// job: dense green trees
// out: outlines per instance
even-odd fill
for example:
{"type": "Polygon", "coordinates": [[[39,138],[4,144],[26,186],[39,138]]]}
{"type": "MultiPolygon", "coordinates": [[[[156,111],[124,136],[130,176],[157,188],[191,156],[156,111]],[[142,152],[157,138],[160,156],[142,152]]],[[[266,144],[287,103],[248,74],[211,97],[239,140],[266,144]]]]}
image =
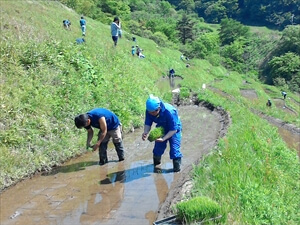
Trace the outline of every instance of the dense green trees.
{"type": "Polygon", "coordinates": [[[230,44],[236,40],[243,37],[246,38],[249,36],[249,27],[244,26],[240,23],[232,19],[223,19],[221,22],[221,26],[219,36],[220,34],[220,38],[222,45],[230,44]]]}
{"type": "Polygon", "coordinates": [[[185,44],[189,41],[193,41],[195,38],[193,31],[194,25],[195,25],[195,21],[192,20],[187,14],[183,14],[182,18],[178,22],[176,27],[179,33],[179,38],[182,43],[185,44]]]}
{"type": "MultiPolygon", "coordinates": [[[[260,25],[276,27],[280,27],[282,29],[287,25],[291,24],[291,25],[300,23],[300,16],[296,16],[300,14],[300,4],[299,0],[292,0],[288,1],[284,0],[273,1],[263,0],[225,0],[227,1],[219,0],[189,0],[189,4],[195,6],[195,10],[199,16],[204,18],[206,22],[215,23],[219,23],[222,19],[227,18],[232,18],[237,20],[245,24],[260,25]]],[[[170,3],[175,5],[179,9],[184,9],[182,6],[182,2],[188,2],[186,1],[179,1],[169,0],[170,3]]]]}
{"type": "Polygon", "coordinates": [[[268,77],[269,83],[274,84],[278,86],[287,86],[291,89],[295,91],[300,91],[300,38],[300,25],[295,26],[287,26],[285,30],[283,30],[281,39],[265,61],[268,62],[262,67],[263,71],[262,75],[268,77]]]}

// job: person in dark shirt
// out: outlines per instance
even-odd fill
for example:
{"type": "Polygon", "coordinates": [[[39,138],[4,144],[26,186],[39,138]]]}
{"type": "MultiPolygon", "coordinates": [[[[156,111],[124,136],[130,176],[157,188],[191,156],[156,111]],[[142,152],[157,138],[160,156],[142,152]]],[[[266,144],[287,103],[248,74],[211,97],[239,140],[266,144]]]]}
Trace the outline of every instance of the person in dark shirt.
{"type": "Polygon", "coordinates": [[[114,113],[107,109],[103,108],[96,108],[86,113],[76,116],[74,120],[76,127],[80,129],[84,127],[88,131],[86,146],[88,150],[89,147],[93,148],[93,151],[99,149],[99,165],[105,165],[108,161],[107,152],[108,143],[111,137],[115,148],[120,162],[124,160],[124,150],[122,138],[122,126],[118,117],[114,113]],[[95,145],[90,144],[92,140],[94,132],[93,128],[99,129],[98,137],[97,141],[95,145]]]}

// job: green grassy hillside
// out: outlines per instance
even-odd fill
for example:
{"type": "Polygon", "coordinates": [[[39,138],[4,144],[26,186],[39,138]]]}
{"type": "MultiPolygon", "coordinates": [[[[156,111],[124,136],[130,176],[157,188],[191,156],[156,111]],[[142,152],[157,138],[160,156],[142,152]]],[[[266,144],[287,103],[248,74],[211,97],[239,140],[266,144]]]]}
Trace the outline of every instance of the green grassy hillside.
{"type": "Polygon", "coordinates": [[[194,175],[195,184],[193,193],[210,197],[220,204],[226,218],[223,223],[252,224],[299,224],[299,175],[300,169],[296,151],[287,147],[274,127],[253,113],[252,108],[290,123],[299,124],[299,96],[289,93],[285,104],[296,113],[287,113],[279,108],[266,109],[265,104],[268,98],[281,98],[280,89],[260,84],[253,74],[240,74],[227,70],[221,66],[217,67],[203,60],[191,60],[191,68],[186,68],[178,51],[159,47],[152,41],[137,36],[137,43],[144,51],[146,59],[139,59],[131,56],[132,35],[126,30],[116,49],[111,39],[109,26],[87,18],[87,28],[86,45],[75,45],[76,38],[81,37],[79,22],[80,15],[60,4],[52,1],[1,1],[1,25],[0,42],[1,64],[0,97],[1,101],[0,136],[0,185],[2,189],[37,171],[45,170],[85,151],[85,135],[74,127],[73,116],[96,107],[106,107],[115,112],[120,118],[126,130],[143,125],[144,105],[148,94],[153,93],[160,96],[168,102],[171,98],[171,93],[161,93],[155,85],[156,81],[172,67],[184,78],[182,85],[198,95],[199,99],[209,102],[216,106],[222,106],[232,116],[232,124],[225,138],[220,141],[216,149],[195,168],[194,175]],[[243,89],[255,90],[257,98],[251,101],[240,94],[243,89]],[[70,32],[62,28],[62,19],[70,19],[72,23],[70,32]],[[202,90],[203,83],[211,88],[202,90]],[[220,91],[214,93],[212,88],[220,91]]]}

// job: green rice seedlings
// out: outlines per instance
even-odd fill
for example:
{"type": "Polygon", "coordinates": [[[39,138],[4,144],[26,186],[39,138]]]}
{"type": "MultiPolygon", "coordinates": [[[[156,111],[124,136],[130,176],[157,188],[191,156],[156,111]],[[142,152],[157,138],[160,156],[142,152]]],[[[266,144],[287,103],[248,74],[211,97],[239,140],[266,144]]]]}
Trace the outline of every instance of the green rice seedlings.
{"type": "Polygon", "coordinates": [[[150,131],[148,138],[149,141],[152,142],[161,137],[164,135],[164,128],[162,127],[158,127],[154,128],[154,129],[150,131]]]}
{"type": "Polygon", "coordinates": [[[182,221],[184,221],[189,224],[193,222],[197,222],[206,220],[210,220],[217,217],[219,218],[221,213],[221,208],[218,203],[207,197],[201,196],[200,197],[196,197],[189,200],[188,201],[180,202],[176,204],[177,214],[178,219],[182,221]]]}

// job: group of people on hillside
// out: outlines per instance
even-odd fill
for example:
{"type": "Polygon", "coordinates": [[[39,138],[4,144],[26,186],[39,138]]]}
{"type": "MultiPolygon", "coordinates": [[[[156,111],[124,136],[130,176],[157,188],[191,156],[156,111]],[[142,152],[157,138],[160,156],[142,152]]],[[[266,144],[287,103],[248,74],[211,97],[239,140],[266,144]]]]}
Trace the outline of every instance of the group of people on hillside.
{"type": "MultiPolygon", "coordinates": [[[[150,95],[146,101],[146,106],[144,126],[144,130],[142,134],[142,140],[146,140],[154,122],[157,127],[162,127],[164,130],[164,135],[156,139],[153,150],[153,156],[154,172],[161,165],[161,158],[165,151],[169,141],[170,148],[170,152],[169,154],[170,158],[173,162],[173,171],[178,173],[181,169],[181,162],[182,154],[180,149],[181,145],[182,125],[176,108],[169,104],[164,102],[156,96],[150,95]]],[[[122,136],[122,125],[117,115],[113,112],[104,108],[95,108],[88,112],[75,117],[74,121],[77,128],[85,128],[87,132],[86,148],[92,148],[95,152],[98,148],[99,154],[99,165],[105,165],[108,161],[107,149],[109,140],[112,139],[118,158],[120,162],[125,160],[125,154],[122,136]],[[94,145],[91,144],[94,134],[93,128],[99,129],[97,141],[94,145]]]]}
{"type": "Polygon", "coordinates": [[[137,45],[135,46],[133,45],[131,49],[131,53],[133,57],[134,56],[136,55],[140,58],[145,58],[145,56],[142,51],[144,50],[142,49],[137,45]]]}
{"type": "MultiPolygon", "coordinates": [[[[283,96],[283,100],[287,99],[286,98],[287,94],[285,91],[282,91],[281,94],[283,96]]],[[[270,99],[269,98],[266,104],[266,106],[271,107],[272,105],[272,103],[270,99]]]]}
{"type": "MultiPolygon", "coordinates": [[[[82,15],[79,21],[80,27],[82,32],[82,36],[85,36],[86,34],[86,21],[82,15]]],[[[68,30],[71,30],[71,21],[69,19],[65,19],[64,21],[63,19],[63,27],[68,30]]],[[[76,41],[77,44],[82,44],[86,42],[87,41],[83,38],[77,38],[76,41]]]]}
{"type": "MultiPolygon", "coordinates": [[[[79,21],[80,26],[82,31],[82,35],[85,36],[86,28],[86,21],[82,15],[79,21]]],[[[63,27],[68,30],[71,30],[71,21],[69,19],[65,19],[64,21],[63,19],[63,27]]]]}

